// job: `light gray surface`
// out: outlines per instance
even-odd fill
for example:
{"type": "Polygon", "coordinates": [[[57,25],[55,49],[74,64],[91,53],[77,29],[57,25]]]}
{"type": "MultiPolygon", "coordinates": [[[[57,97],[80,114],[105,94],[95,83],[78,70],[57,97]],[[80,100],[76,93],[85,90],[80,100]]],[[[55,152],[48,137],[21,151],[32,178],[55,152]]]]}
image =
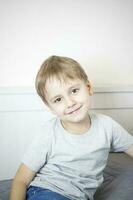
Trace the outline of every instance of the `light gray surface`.
{"type": "Polygon", "coordinates": [[[131,200],[133,196],[133,159],[125,154],[123,153],[110,153],[108,163],[104,171],[104,181],[100,188],[98,190],[95,196],[95,200],[131,200]]]}
{"type": "MultiPolygon", "coordinates": [[[[131,200],[133,195],[133,159],[127,156],[126,154],[122,153],[113,153],[109,155],[108,165],[104,171],[104,173],[105,179],[103,184],[102,185],[98,190],[95,196],[95,200],[131,200]]],[[[9,198],[9,193],[11,184],[11,180],[3,180],[5,181],[0,181],[0,200],[8,200],[9,198]]]]}
{"type": "Polygon", "coordinates": [[[8,200],[9,198],[9,194],[12,180],[2,180],[4,181],[0,181],[0,200],[8,200]]]}

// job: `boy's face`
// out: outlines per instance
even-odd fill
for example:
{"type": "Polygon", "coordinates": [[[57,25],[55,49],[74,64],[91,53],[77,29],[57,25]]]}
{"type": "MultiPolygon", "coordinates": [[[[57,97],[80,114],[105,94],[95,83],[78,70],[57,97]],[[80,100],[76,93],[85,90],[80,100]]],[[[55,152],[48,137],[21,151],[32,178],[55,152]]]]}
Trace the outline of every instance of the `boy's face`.
{"type": "Polygon", "coordinates": [[[56,115],[63,121],[65,122],[66,121],[72,123],[78,123],[86,119],[87,116],[88,118],[88,113],[90,106],[90,101],[91,87],[84,82],[83,80],[75,79],[74,80],[68,79],[68,81],[61,81],[56,78],[52,78],[52,79],[47,80],[46,85],[46,99],[48,103],[48,105],[52,112],[56,115]]]}

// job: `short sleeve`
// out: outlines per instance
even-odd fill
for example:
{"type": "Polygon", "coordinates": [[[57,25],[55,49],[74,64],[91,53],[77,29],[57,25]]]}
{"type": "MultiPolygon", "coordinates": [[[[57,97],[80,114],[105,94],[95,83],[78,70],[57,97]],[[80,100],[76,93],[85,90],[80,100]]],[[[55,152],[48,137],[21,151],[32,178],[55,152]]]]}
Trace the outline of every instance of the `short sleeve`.
{"type": "Polygon", "coordinates": [[[43,132],[39,133],[37,137],[35,137],[31,144],[29,146],[27,150],[22,159],[22,163],[23,163],[32,170],[36,172],[47,162],[47,158],[50,151],[51,138],[51,134],[46,127],[43,132]]]}
{"type": "Polygon", "coordinates": [[[132,135],[128,133],[128,131],[123,128],[120,124],[113,120],[112,121],[112,136],[111,151],[118,152],[120,152],[128,150],[128,149],[133,143],[133,137],[132,135]]]}

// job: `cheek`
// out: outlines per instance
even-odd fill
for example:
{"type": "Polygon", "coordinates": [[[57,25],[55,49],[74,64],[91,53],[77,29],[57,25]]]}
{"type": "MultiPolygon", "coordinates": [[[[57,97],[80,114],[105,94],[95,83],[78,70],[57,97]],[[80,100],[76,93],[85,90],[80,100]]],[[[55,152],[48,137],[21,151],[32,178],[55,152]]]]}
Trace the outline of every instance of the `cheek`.
{"type": "Polygon", "coordinates": [[[54,107],[50,110],[56,115],[59,117],[61,117],[63,114],[63,108],[60,106],[56,107],[57,108],[54,107]]]}
{"type": "Polygon", "coordinates": [[[64,112],[58,111],[57,110],[56,114],[59,118],[62,117],[63,113],[64,112]]]}
{"type": "Polygon", "coordinates": [[[89,108],[91,104],[90,100],[91,101],[90,97],[89,92],[85,92],[87,93],[82,93],[84,94],[80,95],[80,100],[78,100],[82,103],[88,108],[89,108]]]}
{"type": "Polygon", "coordinates": [[[78,97],[77,97],[79,101],[84,102],[89,102],[90,100],[90,96],[88,90],[83,90],[79,95],[78,97]]]}

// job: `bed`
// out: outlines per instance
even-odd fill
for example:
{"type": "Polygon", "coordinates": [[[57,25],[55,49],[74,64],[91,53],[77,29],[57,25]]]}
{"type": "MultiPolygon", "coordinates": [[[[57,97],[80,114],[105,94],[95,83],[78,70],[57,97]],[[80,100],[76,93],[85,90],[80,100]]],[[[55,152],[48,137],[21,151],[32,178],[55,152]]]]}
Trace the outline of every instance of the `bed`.
{"type": "MultiPolygon", "coordinates": [[[[123,153],[110,153],[107,165],[104,171],[104,180],[103,184],[99,187],[95,195],[94,199],[97,200],[129,200],[133,199],[133,159],[123,153]]],[[[12,180],[3,180],[1,181],[0,182],[0,200],[8,200],[9,198],[10,189],[12,180]]]]}

